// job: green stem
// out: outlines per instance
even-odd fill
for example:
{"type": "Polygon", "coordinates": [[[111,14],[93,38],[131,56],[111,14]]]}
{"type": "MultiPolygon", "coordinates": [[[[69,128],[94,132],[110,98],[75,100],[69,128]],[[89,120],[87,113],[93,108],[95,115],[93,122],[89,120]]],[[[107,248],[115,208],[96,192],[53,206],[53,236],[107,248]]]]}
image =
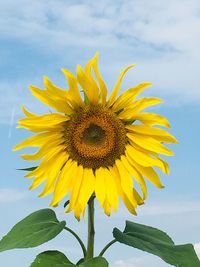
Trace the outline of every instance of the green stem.
{"type": "Polygon", "coordinates": [[[71,228],[65,227],[64,229],[69,232],[76,238],[80,245],[82,249],[84,257],[85,259],[87,251],[85,246],[83,242],[80,238],[71,228]]]}
{"type": "Polygon", "coordinates": [[[112,245],[118,241],[115,239],[111,241],[103,248],[104,249],[100,252],[99,256],[103,256],[103,255],[108,248],[112,245]]]}
{"type": "Polygon", "coordinates": [[[88,203],[88,239],[87,250],[86,259],[88,259],[93,258],[94,254],[94,238],[95,234],[94,221],[94,197],[91,197],[88,203]]]}

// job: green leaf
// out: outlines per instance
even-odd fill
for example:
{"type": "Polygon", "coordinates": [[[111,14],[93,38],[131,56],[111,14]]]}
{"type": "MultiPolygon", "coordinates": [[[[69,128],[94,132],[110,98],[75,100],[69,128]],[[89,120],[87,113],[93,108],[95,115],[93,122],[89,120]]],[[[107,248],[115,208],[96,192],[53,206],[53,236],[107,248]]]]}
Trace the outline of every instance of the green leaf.
{"type": "Polygon", "coordinates": [[[192,244],[180,245],[176,246],[172,240],[167,234],[160,230],[147,226],[127,221],[126,226],[124,232],[122,232],[118,229],[114,227],[113,235],[117,241],[133,247],[150,253],[158,256],[166,262],[172,265],[179,267],[200,267],[200,262],[195,252],[194,248],[192,244]]]}
{"type": "Polygon", "coordinates": [[[31,265],[30,267],[78,267],[76,266],[83,267],[108,267],[108,262],[102,257],[97,257],[85,261],[80,264],[75,265],[71,262],[69,260],[64,254],[58,251],[46,251],[39,254],[31,265]]]}
{"type": "Polygon", "coordinates": [[[16,170],[27,171],[32,171],[36,169],[37,167],[36,165],[35,167],[31,167],[27,168],[18,169],[16,170]]]}
{"type": "Polygon", "coordinates": [[[109,266],[108,263],[105,258],[101,257],[97,257],[87,260],[79,265],[79,267],[107,267],[109,266]]]}
{"type": "Polygon", "coordinates": [[[70,201],[68,199],[64,204],[64,208],[65,208],[69,205],[70,201]]]}
{"type": "Polygon", "coordinates": [[[66,223],[65,221],[59,222],[57,219],[54,211],[50,209],[42,209],[31,214],[21,221],[15,225],[7,235],[3,237],[3,238],[0,242],[0,252],[3,251],[18,248],[24,248],[35,247],[40,245],[52,239],[58,235],[64,228],[66,223]]]}
{"type": "Polygon", "coordinates": [[[69,261],[67,257],[62,253],[58,251],[46,251],[39,254],[31,265],[30,267],[74,267],[75,265],[69,261]]]}
{"type": "Polygon", "coordinates": [[[80,258],[76,264],[78,266],[82,263],[84,262],[84,258],[81,258],[81,260],[80,258]]]}

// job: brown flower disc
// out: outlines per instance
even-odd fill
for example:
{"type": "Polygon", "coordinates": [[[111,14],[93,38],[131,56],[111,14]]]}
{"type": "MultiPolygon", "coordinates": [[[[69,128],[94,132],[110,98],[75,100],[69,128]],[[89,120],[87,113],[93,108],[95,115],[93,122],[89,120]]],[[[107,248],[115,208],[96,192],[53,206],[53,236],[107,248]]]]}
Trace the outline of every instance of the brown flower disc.
{"type": "Polygon", "coordinates": [[[118,119],[116,115],[107,108],[100,106],[87,106],[82,109],[78,110],[71,118],[67,123],[64,132],[66,148],[70,158],[76,161],[85,168],[89,168],[96,169],[100,167],[107,167],[112,166],[115,162],[115,160],[120,158],[120,156],[124,154],[125,150],[126,141],[127,141],[126,135],[126,131],[123,123],[118,119]]]}

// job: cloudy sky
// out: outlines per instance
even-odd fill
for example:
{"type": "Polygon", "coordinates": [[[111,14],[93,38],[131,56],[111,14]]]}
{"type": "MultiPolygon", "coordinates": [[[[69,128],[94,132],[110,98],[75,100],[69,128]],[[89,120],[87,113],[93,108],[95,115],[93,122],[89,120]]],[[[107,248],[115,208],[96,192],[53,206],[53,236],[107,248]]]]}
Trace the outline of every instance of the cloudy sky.
{"type": "MultiPolygon", "coordinates": [[[[200,255],[200,199],[199,190],[200,186],[199,171],[200,93],[200,0],[170,0],[166,1],[154,0],[114,0],[91,1],[83,0],[36,0],[32,1],[24,0],[0,0],[0,122],[1,161],[0,194],[0,236],[4,235],[15,223],[36,209],[48,207],[50,199],[38,199],[37,196],[41,189],[29,192],[27,188],[30,184],[16,168],[29,166],[19,158],[18,154],[11,151],[13,145],[30,135],[25,131],[15,129],[17,119],[22,116],[20,107],[23,104],[31,110],[41,113],[48,111],[47,107],[42,106],[29,92],[28,88],[30,84],[42,86],[43,75],[47,75],[53,81],[61,87],[65,87],[65,79],[60,71],[63,66],[74,71],[78,63],[84,65],[98,50],[100,54],[100,71],[111,90],[121,69],[131,63],[137,63],[137,67],[129,72],[124,81],[122,90],[143,81],[149,81],[153,82],[153,87],[145,92],[145,95],[163,97],[165,104],[155,108],[157,112],[165,116],[170,120],[172,127],[171,131],[181,142],[174,149],[176,156],[169,159],[172,171],[168,177],[161,176],[166,187],[164,190],[158,190],[149,184],[149,197],[146,204],[138,209],[138,216],[134,217],[128,214],[121,205],[118,213],[109,218],[105,217],[102,211],[97,206],[96,211],[97,220],[96,224],[97,236],[96,253],[100,250],[104,244],[112,238],[112,229],[116,226],[122,230],[126,219],[158,227],[168,232],[177,244],[190,242],[194,244],[197,251],[200,255]]],[[[16,250],[0,253],[0,263],[6,267],[27,267],[38,253],[47,249],[59,249],[73,260],[78,259],[81,255],[78,247],[74,241],[67,233],[38,248],[27,250],[16,250]]],[[[145,267],[149,266],[160,267],[170,266],[153,256],[149,255],[125,246],[115,244],[105,255],[108,259],[111,267],[145,267]]],[[[64,216],[62,206],[56,209],[58,217],[67,220],[85,239],[86,221],[79,223],[70,215],[64,216]]]]}

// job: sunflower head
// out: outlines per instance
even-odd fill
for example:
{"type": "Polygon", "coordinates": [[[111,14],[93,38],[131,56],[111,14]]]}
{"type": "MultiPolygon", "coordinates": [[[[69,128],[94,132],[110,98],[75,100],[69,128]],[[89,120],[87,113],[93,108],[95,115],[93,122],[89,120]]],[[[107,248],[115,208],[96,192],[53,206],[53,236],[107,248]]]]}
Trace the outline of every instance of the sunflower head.
{"type": "Polygon", "coordinates": [[[75,217],[79,220],[84,211],[91,196],[95,195],[106,214],[110,215],[112,209],[117,211],[119,196],[129,211],[135,215],[137,206],[143,204],[147,194],[146,178],[159,188],[163,187],[155,168],[159,168],[163,173],[169,174],[169,165],[160,157],[160,153],[169,156],[174,154],[162,143],[177,143],[176,139],[162,128],[156,126],[170,127],[169,122],[161,115],[142,111],[150,106],[161,103],[159,98],[144,98],[136,99],[140,92],[152,84],[145,82],[128,89],[118,96],[123,77],[127,71],[136,65],[129,66],[122,71],[109,97],[107,97],[107,87],[100,74],[98,67],[98,53],[87,64],[83,70],[78,64],[76,76],[66,69],[62,69],[68,81],[68,90],[57,87],[46,76],[44,80],[45,90],[30,85],[31,94],[56,111],[51,113],[43,115],[32,114],[23,107],[23,111],[26,117],[19,120],[19,127],[27,129],[37,134],[32,136],[15,146],[14,150],[30,147],[40,147],[34,154],[23,154],[22,158],[29,160],[40,160],[38,167],[34,170],[29,172],[25,177],[34,178],[30,190],[45,182],[44,189],[39,196],[45,196],[52,193],[53,197],[51,202],[51,206],[57,206],[65,196],[69,194],[69,204],[66,211],[74,211],[75,217]],[[136,191],[135,182],[141,187],[141,193],[136,191]],[[79,93],[83,91],[84,97],[79,93]]]}

